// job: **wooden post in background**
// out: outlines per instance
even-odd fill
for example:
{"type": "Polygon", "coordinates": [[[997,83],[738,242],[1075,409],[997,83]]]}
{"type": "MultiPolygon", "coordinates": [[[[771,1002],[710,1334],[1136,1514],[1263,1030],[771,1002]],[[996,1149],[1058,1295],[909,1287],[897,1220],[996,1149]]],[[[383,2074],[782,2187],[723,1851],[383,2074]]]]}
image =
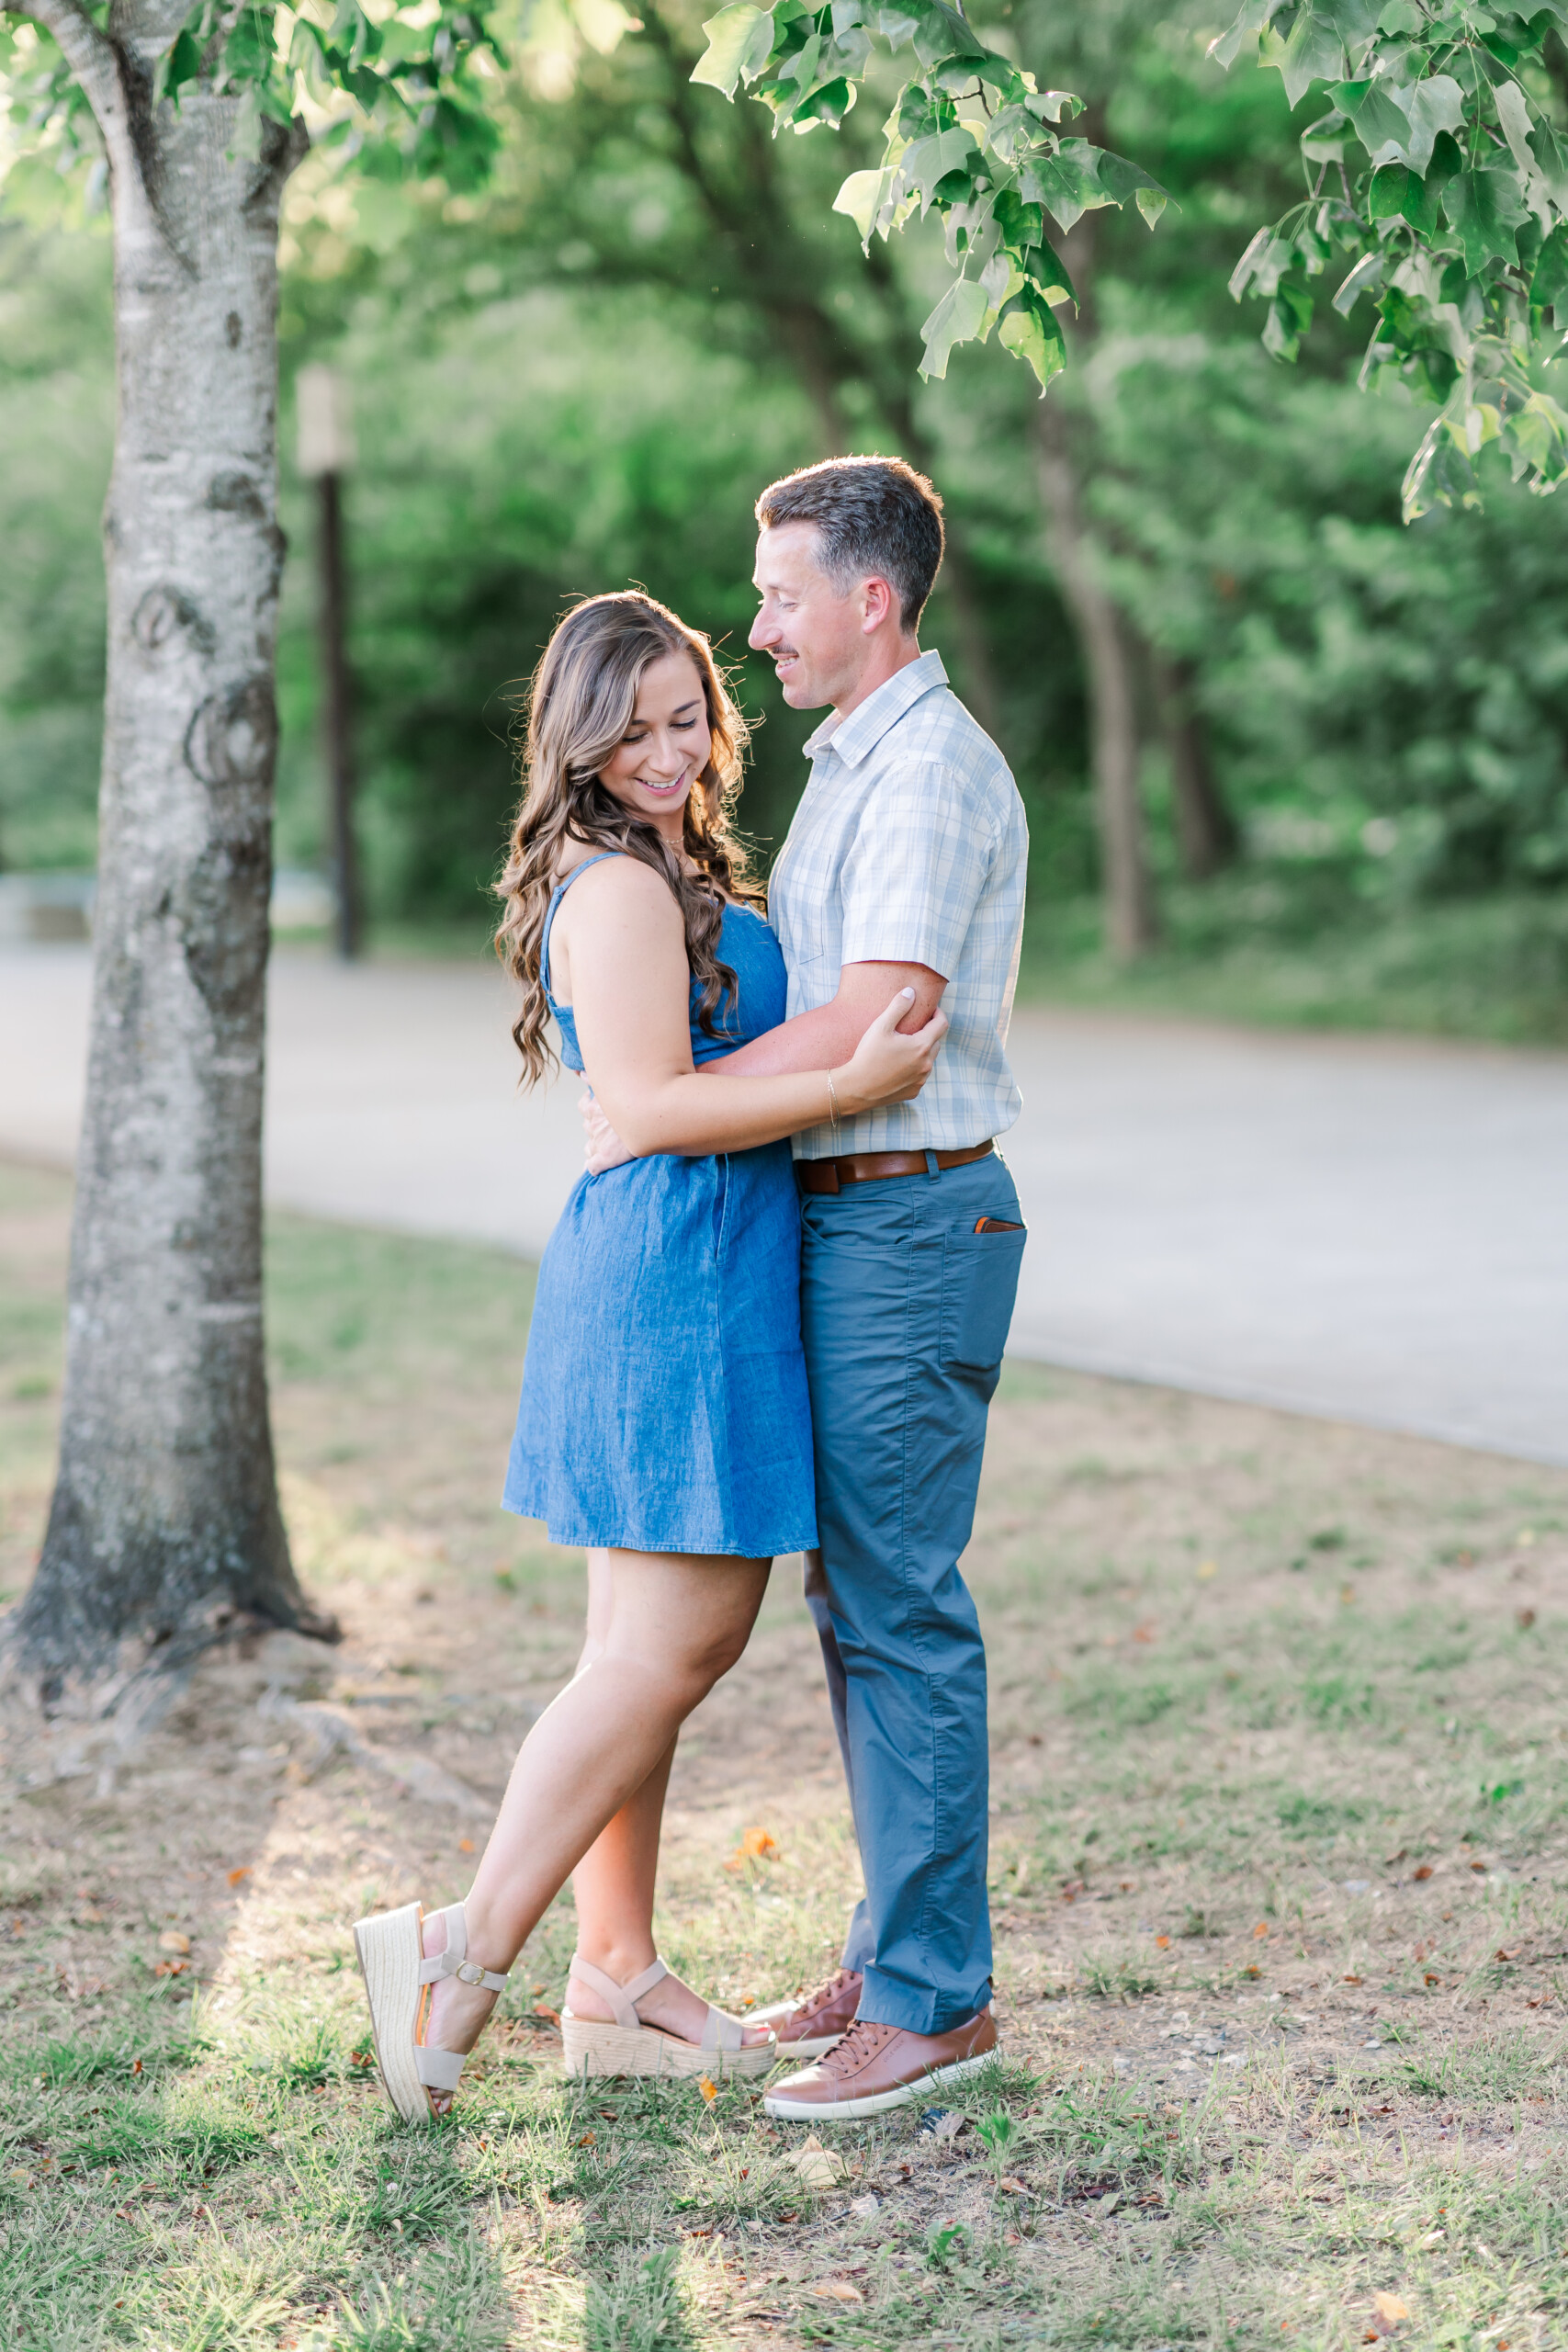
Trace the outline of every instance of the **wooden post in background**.
{"type": "Polygon", "coordinates": [[[327,366],[313,364],[300,369],[297,380],[299,472],[318,485],[317,544],[322,695],[322,739],[328,775],[335,945],[342,959],[355,959],[361,946],[361,910],[354,828],[355,777],[351,684],[346,651],[346,578],[344,549],[343,480],[355,460],[348,389],[339,375],[327,366]]]}

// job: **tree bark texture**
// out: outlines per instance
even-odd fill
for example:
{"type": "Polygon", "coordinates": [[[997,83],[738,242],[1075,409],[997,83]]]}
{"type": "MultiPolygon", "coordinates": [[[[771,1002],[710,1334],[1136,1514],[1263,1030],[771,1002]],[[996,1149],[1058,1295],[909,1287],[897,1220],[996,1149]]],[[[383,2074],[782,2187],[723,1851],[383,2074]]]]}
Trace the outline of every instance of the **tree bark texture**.
{"type": "Polygon", "coordinates": [[[1183,875],[1190,880],[1205,880],[1234,860],[1239,848],[1238,830],[1213,768],[1204,715],[1196,701],[1194,664],[1157,653],[1155,657],[1155,683],[1170,768],[1173,814],[1178,853],[1183,875]]]}
{"type": "Polygon", "coordinates": [[[1148,950],[1158,937],[1157,914],[1145,851],[1144,813],[1139,786],[1139,739],[1135,682],[1127,634],[1121,612],[1100,577],[1094,544],[1082,508],[1077,471],[1069,449],[1070,418],[1047,398],[1035,413],[1037,469],[1053,566],[1080,646],[1090,709],[1090,744],[1107,944],[1117,961],[1129,962],[1148,950]]]}
{"type": "MultiPolygon", "coordinates": [[[[1145,816],[1139,786],[1140,733],[1135,674],[1127,624],[1103,580],[1083,495],[1087,422],[1071,413],[1059,390],[1042,401],[1035,412],[1037,470],[1051,561],[1080,647],[1090,718],[1090,748],[1106,944],[1118,962],[1134,961],[1156,943],[1158,914],[1146,854],[1145,816]]],[[[1063,257],[1078,294],[1077,314],[1070,334],[1074,365],[1080,367],[1096,331],[1094,276],[1097,215],[1086,211],[1062,242],[1063,257]]],[[[1098,143],[1105,136],[1101,109],[1093,108],[1084,118],[1085,134],[1098,143]]]]}
{"type": "Polygon", "coordinates": [[[279,198],[304,136],[264,121],[258,158],[234,157],[239,107],[188,88],[179,110],[150,103],[153,61],[186,13],[145,7],[107,36],[52,0],[39,3],[94,104],[109,157],[119,416],[105,526],[108,600],[107,673],[88,1083],[72,1246],[66,1374],[58,1477],[40,1565],[17,1624],[16,1659],[51,1686],[144,1657],[150,1647],[186,1656],[241,1610],[319,1630],[295,1581],[276,1497],[263,1352],[260,1182],[275,712],[276,612],[284,542],[276,516],[276,249],[279,198]]]}

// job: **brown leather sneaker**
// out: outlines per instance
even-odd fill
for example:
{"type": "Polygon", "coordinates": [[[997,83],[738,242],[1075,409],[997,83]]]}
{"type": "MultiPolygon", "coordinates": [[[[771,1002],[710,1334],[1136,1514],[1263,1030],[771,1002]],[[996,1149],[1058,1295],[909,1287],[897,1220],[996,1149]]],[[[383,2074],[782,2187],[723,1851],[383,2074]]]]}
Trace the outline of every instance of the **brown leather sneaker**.
{"type": "Polygon", "coordinates": [[[840,2040],[854,2019],[863,1980],[860,1971],[841,1968],[823,1983],[801,1997],[747,2013],[747,2024],[770,2024],[774,2028],[779,2061],[805,2062],[825,2054],[840,2040]]]}
{"type": "Polygon", "coordinates": [[[803,2121],[852,2120],[883,2112],[979,2070],[999,2041],[989,2008],[943,2034],[928,2036],[860,2018],[822,2060],[779,2084],[764,2095],[764,2111],[773,2118],[803,2121]]]}

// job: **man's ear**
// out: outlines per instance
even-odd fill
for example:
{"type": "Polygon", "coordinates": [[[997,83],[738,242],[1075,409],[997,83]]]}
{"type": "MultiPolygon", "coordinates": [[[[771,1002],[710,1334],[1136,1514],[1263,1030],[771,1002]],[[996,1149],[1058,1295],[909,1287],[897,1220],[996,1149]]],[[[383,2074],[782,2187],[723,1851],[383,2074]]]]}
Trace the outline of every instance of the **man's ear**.
{"type": "Polygon", "coordinates": [[[863,583],[863,633],[870,635],[897,609],[897,599],[889,582],[874,575],[863,583]]]}

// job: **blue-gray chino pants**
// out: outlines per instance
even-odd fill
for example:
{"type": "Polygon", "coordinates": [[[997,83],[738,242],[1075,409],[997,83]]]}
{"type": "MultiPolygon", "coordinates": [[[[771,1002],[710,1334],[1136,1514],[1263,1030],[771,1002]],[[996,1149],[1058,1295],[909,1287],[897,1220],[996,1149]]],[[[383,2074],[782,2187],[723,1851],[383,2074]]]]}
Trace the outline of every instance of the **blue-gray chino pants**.
{"type": "Polygon", "coordinates": [[[982,1160],[921,1176],[875,1180],[803,1198],[802,1323],[815,1436],[821,1575],[807,1579],[807,1597],[820,1636],[867,1890],[852,1923],[844,1963],[865,1971],[860,2015],[921,2033],[943,2032],[976,2014],[990,1999],[991,1947],[987,1891],[988,1774],[985,1654],[975,1606],[956,1564],[971,1532],[987,1418],[1016,1295],[1024,1233],[976,1234],[979,1218],[1020,1222],[1017,1194],[1006,1165],[996,1153],[982,1160]]]}

